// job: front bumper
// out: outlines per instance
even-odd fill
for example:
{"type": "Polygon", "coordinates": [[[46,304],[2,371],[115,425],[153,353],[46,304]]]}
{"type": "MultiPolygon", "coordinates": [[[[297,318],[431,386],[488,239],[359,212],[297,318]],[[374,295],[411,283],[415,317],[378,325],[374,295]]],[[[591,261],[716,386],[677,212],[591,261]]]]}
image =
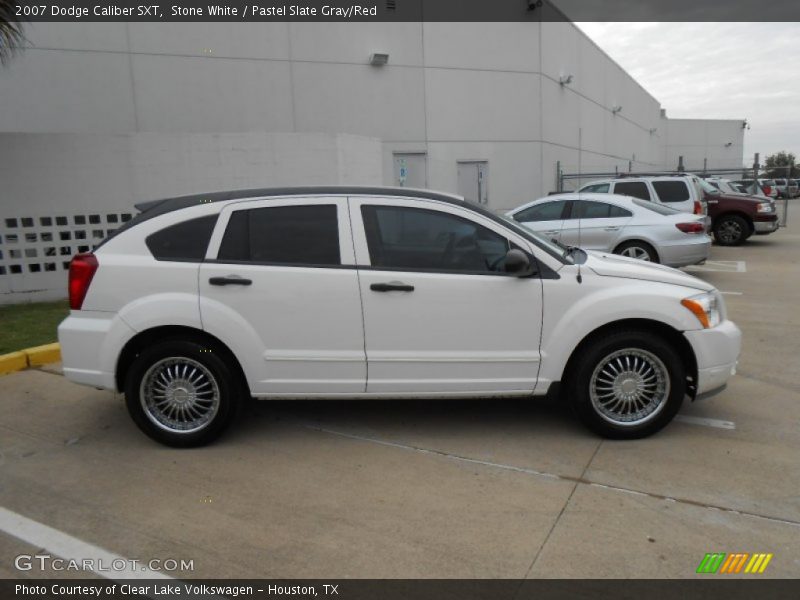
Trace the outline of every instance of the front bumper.
{"type": "Polygon", "coordinates": [[[683,334],[692,346],[697,363],[698,373],[696,396],[708,397],[711,392],[720,391],[725,387],[730,377],[735,374],[741,347],[741,331],[732,321],[726,320],[717,326],[709,329],[687,331],[683,334]]]}
{"type": "Polygon", "coordinates": [[[777,230],[779,226],[777,215],[773,220],[767,221],[754,221],[754,230],[756,234],[766,234],[771,233],[777,230]]]}

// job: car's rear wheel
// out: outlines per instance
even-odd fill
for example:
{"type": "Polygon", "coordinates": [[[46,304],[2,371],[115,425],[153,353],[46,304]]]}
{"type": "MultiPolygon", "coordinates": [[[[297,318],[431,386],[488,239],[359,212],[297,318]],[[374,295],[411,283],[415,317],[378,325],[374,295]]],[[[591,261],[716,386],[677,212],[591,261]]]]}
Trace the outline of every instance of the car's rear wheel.
{"type": "Polygon", "coordinates": [[[241,396],[237,381],[226,361],[212,348],[197,341],[181,340],[167,340],[147,349],[136,357],[129,370],[125,385],[125,392],[127,409],[137,426],[151,438],[169,446],[190,447],[207,444],[218,437],[233,418],[241,396]]]}
{"type": "Polygon", "coordinates": [[[653,247],[645,242],[637,240],[633,240],[624,243],[618,246],[613,253],[650,262],[658,263],[659,261],[658,255],[653,247]]]}
{"type": "Polygon", "coordinates": [[[751,228],[745,219],[737,215],[725,215],[716,220],[713,227],[714,235],[716,241],[719,245],[726,246],[736,246],[742,244],[750,235],[751,228]]]}
{"type": "Polygon", "coordinates": [[[613,439],[631,439],[645,437],[658,431],[668,424],[679,410],[686,392],[686,377],[684,365],[674,348],[665,340],[651,332],[630,330],[603,336],[580,348],[570,364],[565,389],[574,410],[583,423],[598,434],[613,439]]]}

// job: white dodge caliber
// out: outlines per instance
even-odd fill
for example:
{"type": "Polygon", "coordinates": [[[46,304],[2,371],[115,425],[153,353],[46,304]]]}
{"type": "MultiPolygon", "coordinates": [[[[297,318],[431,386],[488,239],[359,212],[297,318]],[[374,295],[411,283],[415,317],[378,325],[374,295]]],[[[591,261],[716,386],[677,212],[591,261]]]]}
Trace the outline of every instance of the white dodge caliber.
{"type": "Polygon", "coordinates": [[[70,314],[58,329],[65,375],[74,382],[124,392],[130,415],[145,434],[171,446],[195,446],[214,440],[231,420],[243,398],[403,398],[540,396],[558,393],[592,431],[611,438],[637,438],[657,432],[673,418],[687,395],[693,399],[720,391],[735,370],[741,342],[739,329],[726,316],[723,299],[712,285],[676,270],[631,259],[559,246],[518,225],[451,195],[405,189],[328,187],[249,190],[174,198],[140,205],[142,212],[91,253],[73,257],[69,278],[70,314]]]}

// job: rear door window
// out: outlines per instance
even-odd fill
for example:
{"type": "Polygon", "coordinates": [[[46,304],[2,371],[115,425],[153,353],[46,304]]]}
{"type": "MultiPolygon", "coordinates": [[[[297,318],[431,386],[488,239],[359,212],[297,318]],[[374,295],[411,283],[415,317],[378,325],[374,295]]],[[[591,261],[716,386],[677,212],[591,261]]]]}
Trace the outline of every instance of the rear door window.
{"type": "Polygon", "coordinates": [[[546,202],[532,206],[513,215],[514,220],[518,222],[551,221],[564,219],[565,213],[565,209],[567,205],[567,201],[562,200],[558,201],[546,202]]]}
{"type": "Polygon", "coordinates": [[[660,201],[665,203],[676,202],[683,202],[692,199],[687,184],[683,181],[677,180],[675,181],[653,181],[652,184],[660,201]]]}
{"type": "Polygon", "coordinates": [[[218,260],[262,264],[316,266],[337,266],[341,264],[337,210],[335,204],[268,207],[236,211],[231,214],[218,254],[218,260]]]}
{"type": "Polygon", "coordinates": [[[616,182],[614,185],[614,193],[617,194],[625,195],[646,200],[652,200],[646,183],[642,182],[625,181],[623,182],[616,182]]]}

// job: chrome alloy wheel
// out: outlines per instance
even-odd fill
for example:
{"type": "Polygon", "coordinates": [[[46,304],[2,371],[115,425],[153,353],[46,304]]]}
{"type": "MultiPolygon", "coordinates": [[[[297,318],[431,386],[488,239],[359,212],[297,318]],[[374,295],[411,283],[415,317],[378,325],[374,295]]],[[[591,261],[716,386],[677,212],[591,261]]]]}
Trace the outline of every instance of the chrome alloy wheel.
{"type": "Polygon", "coordinates": [[[621,255],[645,261],[650,261],[650,256],[648,252],[644,248],[635,246],[631,246],[626,248],[620,253],[621,255]]]}
{"type": "Polygon", "coordinates": [[[595,368],[590,381],[590,395],[592,404],[597,413],[608,422],[621,426],[631,426],[640,425],[653,419],[667,403],[670,391],[670,382],[667,370],[663,362],[655,355],[647,350],[632,348],[628,348],[608,354],[595,368]]]}
{"type": "Polygon", "coordinates": [[[155,362],[145,373],[140,384],[140,402],[147,417],[160,428],[173,433],[191,433],[201,430],[211,422],[219,410],[220,402],[220,392],[216,379],[206,367],[197,361],[184,357],[168,357],[155,362]]]}
{"type": "Polygon", "coordinates": [[[725,220],[719,227],[716,233],[720,237],[722,242],[728,243],[732,243],[741,238],[743,231],[740,223],[734,220],[725,220]]]}

